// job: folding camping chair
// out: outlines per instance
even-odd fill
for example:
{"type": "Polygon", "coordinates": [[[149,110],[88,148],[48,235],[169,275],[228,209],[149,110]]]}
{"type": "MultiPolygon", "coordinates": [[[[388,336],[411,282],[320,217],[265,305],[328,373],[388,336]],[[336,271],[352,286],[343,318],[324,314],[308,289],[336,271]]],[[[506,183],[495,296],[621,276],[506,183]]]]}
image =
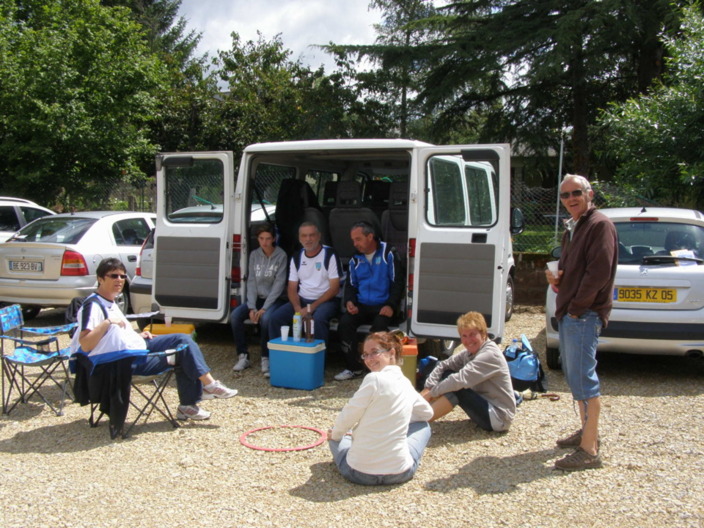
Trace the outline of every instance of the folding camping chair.
{"type": "Polygon", "coordinates": [[[74,355],[73,369],[76,374],[76,391],[77,401],[82,405],[91,404],[90,427],[97,427],[102,417],[107,413],[110,418],[110,435],[113,440],[118,436],[126,438],[132,429],[142,418],[145,424],[154,410],[168,420],[174,428],[180,427],[164,397],[163,393],[173,374],[174,366],[169,363],[160,371],[147,376],[132,375],[132,365],[151,357],[177,357],[177,353],[188,346],[184,344],[176,349],[153,353],[146,350],[134,350],[117,352],[112,355],[118,358],[111,361],[102,361],[100,357],[92,357],[80,351],[74,355]],[[137,416],[125,430],[124,426],[130,406],[137,411],[137,416]],[[125,372],[129,373],[129,384],[125,378],[125,372]],[[139,397],[137,403],[133,398],[136,394],[139,397]],[[126,383],[128,388],[120,387],[126,383]],[[107,395],[104,389],[109,390],[107,395]]]}
{"type": "Polygon", "coordinates": [[[20,305],[15,304],[0,309],[0,353],[2,364],[2,414],[9,414],[21,402],[26,404],[33,395],[38,395],[58,417],[63,414],[64,403],[71,385],[67,364],[70,354],[70,348],[60,348],[58,334],[69,332],[76,324],[68,324],[54,327],[36,328],[25,327],[20,305]],[[49,381],[61,389],[61,400],[57,409],[41,391],[49,381]],[[60,380],[61,373],[64,379],[60,380]]]}

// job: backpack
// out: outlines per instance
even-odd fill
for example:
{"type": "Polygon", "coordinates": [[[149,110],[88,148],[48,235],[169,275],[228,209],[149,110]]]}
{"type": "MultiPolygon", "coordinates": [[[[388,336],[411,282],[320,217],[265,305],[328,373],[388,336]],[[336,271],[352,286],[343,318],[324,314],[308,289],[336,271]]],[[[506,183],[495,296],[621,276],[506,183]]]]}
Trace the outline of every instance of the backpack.
{"type": "MultiPolygon", "coordinates": [[[[86,297],[76,297],[72,299],[65,312],[65,320],[66,324],[78,323],[78,313],[81,308],[82,307],[87,304],[96,303],[101,309],[105,318],[108,319],[108,314],[106,308],[99,302],[97,297],[94,293],[86,297]]],[[[69,337],[73,337],[78,327],[74,327],[69,333],[69,337]]]]}
{"type": "Polygon", "coordinates": [[[545,383],[546,385],[545,375],[538,356],[533,350],[529,341],[524,334],[522,334],[520,343],[516,340],[504,350],[504,356],[508,364],[512,383],[514,390],[521,392],[527,389],[530,389],[535,392],[546,392],[545,383]]]}

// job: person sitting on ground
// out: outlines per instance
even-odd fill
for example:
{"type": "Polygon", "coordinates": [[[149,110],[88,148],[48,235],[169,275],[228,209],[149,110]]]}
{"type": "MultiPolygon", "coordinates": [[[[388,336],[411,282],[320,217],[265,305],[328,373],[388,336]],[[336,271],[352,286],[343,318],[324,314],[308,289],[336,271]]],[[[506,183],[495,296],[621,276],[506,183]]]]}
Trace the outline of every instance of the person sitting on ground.
{"type": "Polygon", "coordinates": [[[516,411],[516,402],[507,363],[499,347],[492,341],[488,339],[488,332],[484,316],[477,312],[468,312],[457,319],[457,327],[464,350],[437,364],[426,380],[425,388],[421,393],[432,405],[434,412],[431,422],[447,414],[458,404],[474,423],[486,431],[507,431],[510,427],[516,411]]]}
{"type": "Polygon", "coordinates": [[[371,332],[384,331],[388,330],[395,308],[399,305],[404,287],[404,278],[399,265],[399,259],[394,249],[376,237],[373,226],[363,221],[355,224],[351,227],[350,235],[357,253],[350,259],[348,279],[345,284],[343,298],[346,311],[340,319],[338,327],[342,351],[345,357],[346,369],[334,377],[339,381],[352,379],[362,374],[363,366],[359,358],[358,347],[357,328],[362,324],[371,323],[371,332]]]}
{"type": "Polygon", "coordinates": [[[403,483],[413,478],[431,434],[428,421],[433,415],[432,407],[421,396],[400,370],[402,346],[397,336],[387,332],[377,332],[367,336],[362,357],[371,372],[365,376],[359,388],[338,416],[332,429],[328,431],[329,446],[336,465],[343,476],[351,482],[364,485],[379,485],[403,483]]]}
{"type": "Polygon", "coordinates": [[[268,326],[271,315],[278,308],[286,303],[284,292],[286,284],[287,255],[282,249],[274,245],[275,237],[275,230],[272,224],[267,223],[257,228],[256,235],[260,247],[250,253],[246,289],[246,302],[237,307],[232,313],[230,320],[239,361],[233,367],[233,371],[241,371],[251,366],[247,348],[246,333],[244,322],[248,319],[252,322],[259,325],[260,330],[261,358],[261,369],[265,376],[269,376],[269,352],[267,344],[269,339],[268,326]]]}
{"type": "Polygon", "coordinates": [[[294,254],[290,261],[290,267],[287,291],[289,302],[278,308],[270,318],[269,333],[272,339],[281,337],[281,326],[292,324],[294,313],[300,313],[303,320],[311,320],[314,324],[313,330],[315,339],[328,341],[330,320],[337,315],[339,308],[339,300],[337,296],[340,286],[340,274],[341,266],[338,256],[332,248],[321,244],[321,233],[314,223],[305,221],[299,228],[299,240],[303,248],[294,254]]]}
{"type": "MultiPolygon", "coordinates": [[[[90,356],[124,350],[148,350],[152,352],[163,352],[183,344],[189,345],[178,353],[175,372],[180,403],[176,417],[181,420],[204,420],[209,418],[211,413],[200,408],[197,404],[201,399],[230,398],[237,394],[237,390],[231,389],[214,379],[199,347],[190,337],[184,334],[171,334],[156,336],[147,331],[138,334],[114,301],[123,291],[127,276],[124,264],[118,258],[108,258],[101,261],[96,271],[98,283],[95,302],[85,302],[76,315],[78,327],[70,346],[74,354],[80,350],[90,356]]],[[[133,374],[146,376],[161,372],[165,369],[168,362],[165,356],[151,357],[147,356],[145,362],[137,362],[133,367],[133,374]]]]}

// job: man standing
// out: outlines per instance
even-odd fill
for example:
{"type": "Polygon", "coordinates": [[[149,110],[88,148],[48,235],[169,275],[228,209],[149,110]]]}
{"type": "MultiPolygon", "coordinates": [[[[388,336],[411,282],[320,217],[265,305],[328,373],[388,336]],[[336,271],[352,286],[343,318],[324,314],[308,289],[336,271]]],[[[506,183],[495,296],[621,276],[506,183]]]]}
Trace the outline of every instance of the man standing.
{"type": "Polygon", "coordinates": [[[332,248],[321,244],[321,233],[313,222],[303,222],[299,228],[299,240],[303,248],[291,257],[287,290],[289,302],[277,309],[270,318],[269,334],[272,339],[281,336],[281,325],[291,325],[294,313],[299,312],[304,320],[309,319],[313,320],[315,338],[327,341],[329,333],[329,322],[337,314],[339,307],[338,295],[340,286],[340,278],[339,271],[341,267],[338,257],[332,248]]]}
{"type": "Polygon", "coordinates": [[[357,252],[349,261],[349,275],[345,285],[343,297],[346,311],[341,317],[338,328],[340,334],[342,350],[345,356],[346,369],[335,376],[335,380],[342,381],[355,378],[363,373],[363,368],[358,350],[357,328],[362,324],[372,323],[370,332],[387,331],[392,317],[401,300],[404,284],[396,252],[384,242],[378,240],[375,235],[373,226],[366,222],[358,222],[352,226],[350,234],[354,246],[357,252]]]}
{"type": "Polygon", "coordinates": [[[546,270],[547,281],[558,290],[556,304],[556,317],[558,321],[562,368],[574,399],[578,402],[581,424],[581,428],[569,436],[557,441],[558,447],[576,447],[575,451],[555,462],[555,468],[568,471],[602,467],[602,462],[599,453],[598,425],[600,412],[600,386],[596,371],[596,349],[601,329],[607,325],[612,305],[613,287],[618,258],[618,243],[615,227],[608,218],[595,209],[592,201],[594,194],[588,180],[582,176],[567,174],[560,186],[560,200],[571,217],[565,222],[566,230],[562,240],[562,250],[556,277],[546,270]]]}

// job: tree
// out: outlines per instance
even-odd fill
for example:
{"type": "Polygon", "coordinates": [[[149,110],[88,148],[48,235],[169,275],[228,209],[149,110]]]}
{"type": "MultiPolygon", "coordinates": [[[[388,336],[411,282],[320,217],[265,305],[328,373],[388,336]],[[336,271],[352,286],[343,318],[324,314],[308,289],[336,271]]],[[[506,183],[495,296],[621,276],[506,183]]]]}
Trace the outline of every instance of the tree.
{"type": "Polygon", "coordinates": [[[145,128],[153,114],[156,102],[153,93],[163,76],[162,64],[146,47],[140,27],[132,21],[125,9],[103,7],[95,0],[6,0],[0,8],[0,179],[3,193],[33,198],[42,202],[60,202],[65,206],[88,207],[105,206],[110,192],[139,171],[139,160],[155,150],[145,128]]]}
{"type": "Polygon", "coordinates": [[[425,81],[421,96],[430,112],[439,112],[436,122],[442,125],[441,130],[464,128],[468,114],[478,114],[481,128],[479,139],[487,141],[511,141],[536,154],[547,155],[548,147],[558,145],[561,131],[566,124],[572,127],[570,166],[573,171],[585,174],[594,173],[590,128],[596,121],[599,111],[612,101],[621,101],[648,88],[663,72],[661,30],[672,31],[677,28],[679,13],[668,0],[605,0],[598,2],[586,0],[471,0],[463,0],[449,5],[442,15],[429,22],[441,29],[442,37],[429,48],[436,65],[425,81]]]}
{"type": "Polygon", "coordinates": [[[665,37],[668,54],[668,72],[660,83],[648,93],[620,104],[614,104],[602,115],[599,133],[604,135],[603,148],[614,155],[618,162],[617,178],[619,182],[636,187],[641,193],[651,198],[671,205],[700,208],[704,205],[704,86],[704,18],[695,7],[684,9],[681,37],[665,37]]]}
{"type": "Polygon", "coordinates": [[[404,137],[408,137],[415,123],[423,117],[418,108],[415,99],[420,86],[419,82],[427,66],[427,61],[423,53],[418,51],[429,38],[429,28],[417,22],[432,16],[436,12],[431,0],[371,0],[369,4],[370,9],[379,9],[383,11],[382,23],[375,26],[378,36],[375,45],[346,45],[332,44],[320,47],[336,55],[341,64],[353,60],[360,64],[363,59],[369,59],[377,69],[355,71],[349,76],[361,99],[372,99],[387,107],[385,120],[389,123],[386,133],[404,137]]]}

